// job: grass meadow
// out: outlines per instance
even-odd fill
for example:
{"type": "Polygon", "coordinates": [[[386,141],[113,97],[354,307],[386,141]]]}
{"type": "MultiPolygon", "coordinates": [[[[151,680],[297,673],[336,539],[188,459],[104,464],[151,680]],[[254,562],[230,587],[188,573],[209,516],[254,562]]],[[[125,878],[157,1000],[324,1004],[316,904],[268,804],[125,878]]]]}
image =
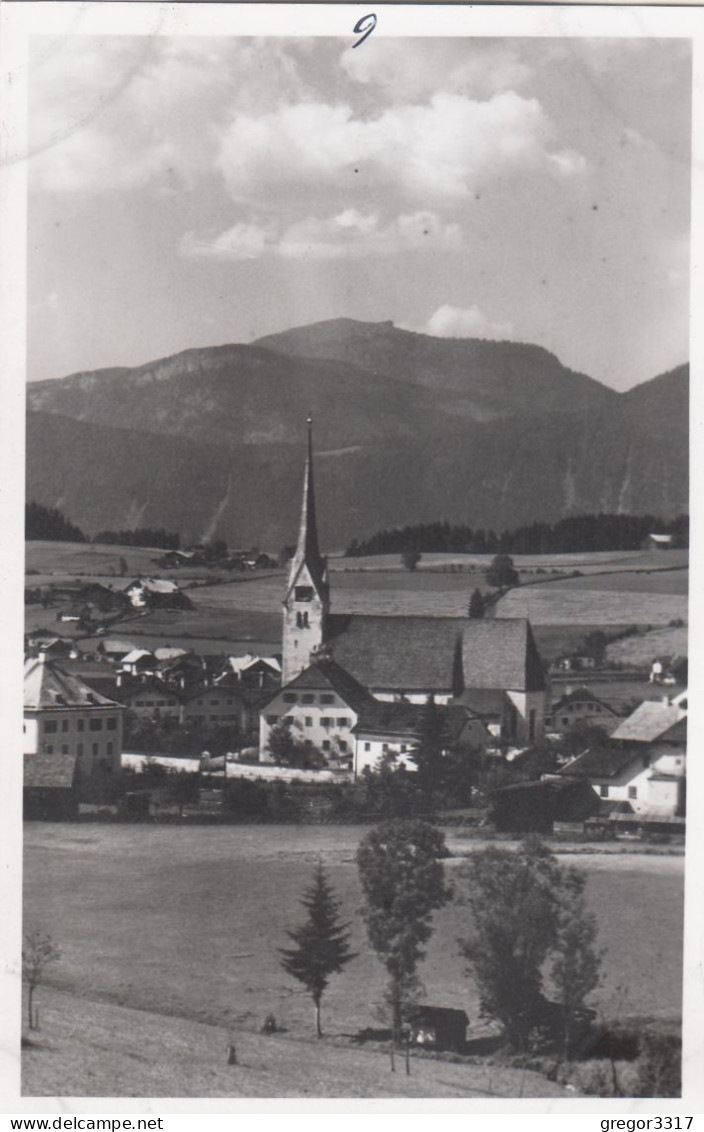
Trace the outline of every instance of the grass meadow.
{"type": "MultiPolygon", "coordinates": [[[[277,948],[286,945],[285,929],[301,920],[298,898],[318,857],[323,858],[352,929],[352,944],[359,957],[331,982],[324,1004],[324,1026],[330,1035],[350,1035],[376,1024],[375,1009],[384,988],[384,970],[366,944],[360,912],[361,896],[354,857],[363,829],[357,827],[49,825],[29,823],[25,828],[24,869],[24,921],[50,931],[64,955],[49,976],[52,987],[84,998],[224,1027],[256,1032],[270,1012],[294,1039],[310,1036],[312,1016],[309,999],[280,967],[277,948]]],[[[598,917],[601,945],[607,947],[603,982],[593,1001],[606,1017],[633,1014],[675,1019],[680,1013],[684,857],[678,856],[588,853],[570,856],[569,861],[587,872],[589,904],[598,917]]],[[[471,868],[471,843],[449,835],[450,849],[469,856],[449,862],[458,898],[436,916],[436,929],[421,971],[428,1003],[464,1007],[470,1019],[470,1037],[483,1034],[476,989],[466,973],[455,942],[471,927],[462,874],[471,868]]]]}

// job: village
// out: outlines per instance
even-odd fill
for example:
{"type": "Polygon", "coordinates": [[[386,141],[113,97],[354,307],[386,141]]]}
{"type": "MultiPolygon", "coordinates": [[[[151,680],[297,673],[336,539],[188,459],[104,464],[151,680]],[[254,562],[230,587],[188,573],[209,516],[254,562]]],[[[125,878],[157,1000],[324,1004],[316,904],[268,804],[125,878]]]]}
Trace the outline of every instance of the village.
{"type": "MultiPolygon", "coordinates": [[[[543,660],[529,618],[486,614],[464,617],[336,613],[327,561],[319,548],[312,437],[309,430],[298,541],[279,583],[284,607],[281,651],[212,655],[180,644],[140,647],[139,620],[150,611],[192,609],[188,591],[171,578],[140,576],[117,587],[90,580],[54,586],[41,605],[55,607],[56,631],[36,629],[26,635],[24,719],[25,813],[27,818],[159,818],[176,808],[182,817],[229,815],[247,821],[246,801],[232,807],[238,783],[279,784],[296,797],[296,786],[322,787],[312,813],[327,813],[330,786],[354,788],[384,773],[409,782],[423,759],[423,746],[435,746],[438,769],[444,757],[454,774],[436,798],[426,775],[415,812],[467,811],[465,818],[502,833],[553,832],[556,828],[590,836],[685,835],[687,681],[686,655],[655,656],[624,685],[622,673],[605,672],[604,633],[587,635],[587,647],[543,660]]],[[[237,556],[238,570],[272,570],[276,560],[258,551],[237,556]]],[[[164,554],[154,562],[165,568],[208,558],[199,550],[164,554]]],[[[367,793],[352,806],[357,817],[375,814],[367,793]]],[[[668,537],[654,532],[648,541],[663,554],[668,537]]],[[[394,817],[401,802],[389,802],[394,817]]]]}

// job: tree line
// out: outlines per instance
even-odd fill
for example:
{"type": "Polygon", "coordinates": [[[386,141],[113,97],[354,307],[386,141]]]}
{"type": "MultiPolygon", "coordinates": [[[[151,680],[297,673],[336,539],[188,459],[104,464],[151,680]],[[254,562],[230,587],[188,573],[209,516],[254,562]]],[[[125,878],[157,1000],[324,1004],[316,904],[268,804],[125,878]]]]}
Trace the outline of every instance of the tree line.
{"type": "Polygon", "coordinates": [[[90,538],[76,525],[67,518],[60,509],[47,507],[34,501],[28,501],[25,506],[25,538],[29,541],[62,541],[84,543],[88,542],[141,547],[157,547],[165,549],[180,549],[180,534],[160,528],[147,527],[119,530],[103,530],[90,538]]]}
{"type": "Polygon", "coordinates": [[[689,516],[681,515],[668,521],[653,515],[637,515],[601,513],[565,517],[553,523],[538,522],[497,533],[493,530],[474,529],[466,525],[453,525],[446,521],[383,530],[362,541],[352,540],[345,552],[350,558],[382,554],[432,553],[519,554],[547,554],[639,549],[649,534],[653,532],[673,535],[674,546],[687,547],[689,543],[689,516]]]}

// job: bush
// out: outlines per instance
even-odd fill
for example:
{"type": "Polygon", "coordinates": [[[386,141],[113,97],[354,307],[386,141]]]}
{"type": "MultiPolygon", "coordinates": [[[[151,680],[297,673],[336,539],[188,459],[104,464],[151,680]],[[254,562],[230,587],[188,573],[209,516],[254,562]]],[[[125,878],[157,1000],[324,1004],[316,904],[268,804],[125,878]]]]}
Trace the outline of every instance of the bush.
{"type": "Polygon", "coordinates": [[[637,1085],[632,1095],[637,1097],[652,1098],[681,1096],[681,1039],[676,1035],[645,1031],[640,1037],[640,1054],[637,1065],[638,1071],[637,1085]]]}

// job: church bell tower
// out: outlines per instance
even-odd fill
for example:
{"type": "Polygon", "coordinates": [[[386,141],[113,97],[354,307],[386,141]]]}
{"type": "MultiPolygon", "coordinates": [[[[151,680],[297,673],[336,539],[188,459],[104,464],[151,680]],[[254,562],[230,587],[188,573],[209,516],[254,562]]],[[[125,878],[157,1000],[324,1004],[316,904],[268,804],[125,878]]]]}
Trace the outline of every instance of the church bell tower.
{"type": "Polygon", "coordinates": [[[329,611],[329,591],[326,560],[321,557],[318,542],[313,467],[312,420],[308,418],[308,448],[304,476],[302,508],[297,547],[291,563],[283,609],[283,661],[282,680],[285,685],[310,666],[314,652],[323,644],[326,618],[329,611]]]}

